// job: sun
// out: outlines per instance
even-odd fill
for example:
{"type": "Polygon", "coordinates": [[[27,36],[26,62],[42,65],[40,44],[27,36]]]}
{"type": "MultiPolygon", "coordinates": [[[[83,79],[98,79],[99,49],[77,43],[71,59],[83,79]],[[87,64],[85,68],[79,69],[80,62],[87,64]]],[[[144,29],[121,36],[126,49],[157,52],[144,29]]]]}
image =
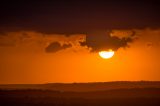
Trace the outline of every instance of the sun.
{"type": "Polygon", "coordinates": [[[105,58],[103,59],[108,59],[112,57],[114,55],[114,51],[110,49],[111,50],[105,51],[100,51],[99,53],[100,57],[105,58]]]}

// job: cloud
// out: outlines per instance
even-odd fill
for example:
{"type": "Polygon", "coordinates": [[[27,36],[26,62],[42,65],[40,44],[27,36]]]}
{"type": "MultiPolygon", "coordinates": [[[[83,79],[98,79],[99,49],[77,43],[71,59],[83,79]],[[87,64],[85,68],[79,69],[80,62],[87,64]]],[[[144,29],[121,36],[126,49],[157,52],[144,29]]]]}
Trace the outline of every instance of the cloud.
{"type": "Polygon", "coordinates": [[[83,42],[85,38],[85,35],[83,34],[76,34],[68,35],[68,36],[64,34],[49,34],[32,31],[20,31],[16,32],[9,32],[1,34],[0,35],[0,52],[4,50],[1,49],[9,49],[18,52],[31,52],[36,53],[38,52],[53,53],[57,51],[59,51],[71,47],[69,48],[76,49],[81,46],[80,45],[79,42],[83,42]]]}
{"type": "Polygon", "coordinates": [[[160,33],[160,29],[155,29],[148,28],[141,30],[135,29],[136,35],[138,39],[137,40],[136,45],[140,46],[144,46],[143,47],[148,49],[155,48],[159,48],[160,47],[159,43],[160,45],[159,41],[160,43],[160,35],[159,37],[160,33]]]}
{"type": "Polygon", "coordinates": [[[131,37],[136,37],[136,32],[133,30],[112,30],[110,34],[111,37],[115,36],[122,39],[122,38],[131,37]]]}
{"type": "Polygon", "coordinates": [[[160,29],[153,29],[148,28],[144,29],[131,29],[117,30],[103,31],[99,31],[89,32],[85,34],[70,34],[72,35],[64,34],[49,34],[32,31],[25,31],[13,32],[1,33],[0,36],[0,52],[9,51],[15,51],[16,53],[21,52],[30,53],[28,52],[36,53],[40,52],[47,53],[54,53],[58,51],[65,50],[75,52],[80,52],[85,51],[96,52],[102,50],[112,49],[116,51],[120,48],[133,47],[134,45],[143,46],[147,48],[152,48],[160,45],[160,39],[159,35],[160,33],[160,29]],[[66,49],[69,48],[71,49],[66,49]]]}
{"type": "Polygon", "coordinates": [[[55,52],[68,48],[72,47],[72,45],[70,44],[65,44],[61,46],[60,43],[56,42],[52,42],[52,43],[48,45],[45,49],[46,52],[49,53],[55,52]]]}
{"type": "Polygon", "coordinates": [[[81,46],[87,46],[89,49],[90,47],[92,52],[96,52],[102,50],[106,50],[111,49],[116,51],[117,50],[122,47],[128,47],[128,43],[132,42],[134,38],[132,36],[134,35],[132,34],[126,37],[123,37],[111,36],[111,32],[107,31],[100,31],[98,32],[90,33],[86,36],[86,40],[85,42],[81,42],[81,46]]]}
{"type": "Polygon", "coordinates": [[[44,33],[64,33],[62,34],[71,33],[79,33],[97,29],[114,29],[114,28],[118,29],[139,28],[145,28],[146,26],[155,27],[160,27],[159,19],[160,19],[159,11],[160,9],[159,3],[155,2],[155,0],[145,0],[145,2],[141,1],[131,1],[123,0],[119,2],[118,0],[116,2],[111,0],[94,1],[86,0],[81,0],[61,1],[57,0],[55,1],[47,0],[40,2],[33,2],[29,1],[25,2],[16,1],[11,4],[9,4],[3,0],[4,1],[0,7],[0,11],[1,15],[0,20],[0,32],[17,31],[26,30],[24,31],[32,30],[44,33]]]}

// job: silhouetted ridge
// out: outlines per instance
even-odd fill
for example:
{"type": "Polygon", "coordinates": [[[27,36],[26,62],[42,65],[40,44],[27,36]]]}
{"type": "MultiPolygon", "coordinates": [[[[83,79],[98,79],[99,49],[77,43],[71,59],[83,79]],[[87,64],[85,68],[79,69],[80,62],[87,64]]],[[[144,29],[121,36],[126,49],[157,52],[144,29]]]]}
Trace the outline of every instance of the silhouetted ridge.
{"type": "Polygon", "coordinates": [[[46,90],[63,91],[70,91],[79,92],[96,91],[102,91],[114,89],[118,89],[139,88],[160,88],[160,81],[116,81],[114,82],[100,82],[84,83],[55,83],[39,84],[18,84],[4,85],[0,85],[0,89],[37,89],[46,90]]]}

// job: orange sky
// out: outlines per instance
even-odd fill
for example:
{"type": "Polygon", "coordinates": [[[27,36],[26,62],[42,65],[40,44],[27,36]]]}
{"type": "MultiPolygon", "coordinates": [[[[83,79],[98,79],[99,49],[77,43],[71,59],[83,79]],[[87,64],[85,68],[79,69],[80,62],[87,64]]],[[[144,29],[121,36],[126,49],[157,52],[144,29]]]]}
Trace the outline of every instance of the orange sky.
{"type": "Polygon", "coordinates": [[[110,33],[110,36],[115,36],[119,38],[127,37],[134,31],[135,33],[133,42],[129,42],[128,45],[130,47],[121,47],[116,51],[114,56],[110,59],[103,59],[99,56],[97,52],[91,52],[91,49],[86,46],[81,46],[79,42],[85,42],[87,34],[75,34],[68,36],[57,34],[48,34],[31,31],[8,32],[5,35],[1,34],[0,39],[0,84],[9,83],[38,83],[61,82],[89,82],[120,81],[125,80],[129,81],[138,80],[160,80],[160,44],[160,29],[153,29],[147,28],[145,29],[139,29],[117,30],[112,30],[112,33],[110,33]],[[71,44],[71,46],[65,49],[61,49],[56,52],[48,53],[44,49],[53,42],[57,42],[61,44],[71,44]]]}

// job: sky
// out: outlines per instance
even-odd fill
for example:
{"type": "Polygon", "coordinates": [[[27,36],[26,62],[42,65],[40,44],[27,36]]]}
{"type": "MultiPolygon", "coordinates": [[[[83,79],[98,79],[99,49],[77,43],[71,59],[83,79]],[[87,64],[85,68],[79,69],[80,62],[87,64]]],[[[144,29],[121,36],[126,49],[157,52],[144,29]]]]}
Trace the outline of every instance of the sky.
{"type": "Polygon", "coordinates": [[[119,0],[94,0],[80,0],[82,1],[74,0],[44,0],[24,1],[16,0],[11,2],[6,0],[0,4],[0,15],[1,13],[0,22],[0,84],[8,84],[49,83],[60,82],[64,83],[81,82],[95,82],[118,81],[137,81],[141,80],[158,81],[160,80],[160,25],[160,16],[159,12],[160,8],[160,3],[156,0],[143,0],[139,1],[119,0]],[[104,59],[99,56],[98,52],[102,51],[112,49],[115,53],[113,57],[109,59],[104,59]]]}

